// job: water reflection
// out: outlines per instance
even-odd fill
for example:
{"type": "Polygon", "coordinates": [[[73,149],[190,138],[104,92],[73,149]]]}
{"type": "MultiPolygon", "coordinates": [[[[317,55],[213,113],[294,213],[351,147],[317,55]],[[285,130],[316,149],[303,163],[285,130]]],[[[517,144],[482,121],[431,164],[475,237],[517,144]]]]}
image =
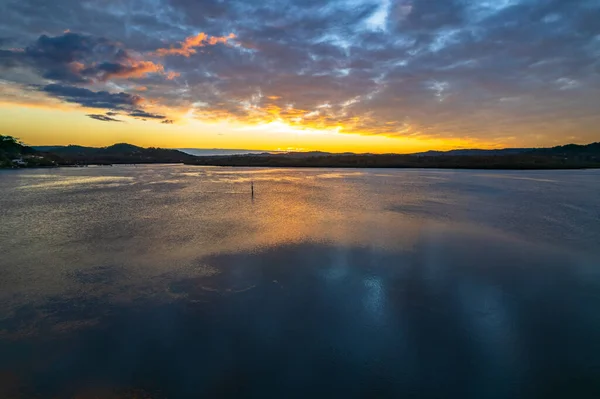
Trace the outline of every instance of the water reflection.
{"type": "Polygon", "coordinates": [[[254,171],[221,169],[153,166],[137,168],[111,168],[107,182],[127,178],[127,186],[100,185],[94,170],[60,170],[57,175],[13,174],[0,176],[0,271],[0,398],[100,398],[297,397],[553,398],[596,398],[600,390],[600,340],[598,250],[597,176],[584,171],[565,176],[532,173],[531,179],[560,180],[567,191],[547,188],[552,182],[506,178],[481,179],[478,173],[335,171],[256,171],[256,175],[273,176],[272,181],[260,181],[252,204],[248,184],[236,182],[240,176],[254,178],[254,171]],[[82,183],[38,185],[63,179],[81,178],[82,183]],[[577,197],[568,196],[570,190],[580,190],[577,197]]]}
{"type": "MultiPolygon", "coordinates": [[[[438,265],[442,273],[431,274],[424,261],[410,255],[359,247],[305,244],[272,247],[257,253],[244,252],[205,257],[202,261],[210,271],[199,277],[165,276],[149,283],[146,296],[116,304],[113,297],[89,299],[84,295],[66,300],[55,296],[41,306],[23,305],[3,321],[0,368],[16,372],[21,385],[45,397],[71,397],[79,392],[143,390],[151,395],[182,398],[245,394],[252,396],[301,397],[318,394],[345,397],[400,396],[413,394],[423,397],[561,397],[575,391],[587,398],[600,387],[597,377],[599,341],[596,297],[593,304],[584,292],[600,288],[576,277],[571,259],[555,254],[531,252],[529,265],[517,265],[503,247],[485,248],[487,264],[465,262],[465,253],[452,251],[456,243],[449,242],[444,249],[444,261],[438,265]]],[[[122,284],[118,270],[106,268],[73,276],[83,284],[122,284]]]]}

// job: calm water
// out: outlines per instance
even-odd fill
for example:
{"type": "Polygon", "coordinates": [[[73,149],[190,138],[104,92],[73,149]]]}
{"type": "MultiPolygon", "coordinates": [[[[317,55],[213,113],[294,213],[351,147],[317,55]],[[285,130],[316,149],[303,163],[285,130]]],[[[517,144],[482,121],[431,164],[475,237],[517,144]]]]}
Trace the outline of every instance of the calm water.
{"type": "Polygon", "coordinates": [[[123,166],[73,169],[0,171],[0,398],[212,398],[221,397],[290,398],[326,397],[357,398],[600,398],[600,171],[546,171],[534,172],[403,170],[240,169],[175,166],[123,166]],[[255,182],[255,199],[250,197],[250,180],[255,182]]]}

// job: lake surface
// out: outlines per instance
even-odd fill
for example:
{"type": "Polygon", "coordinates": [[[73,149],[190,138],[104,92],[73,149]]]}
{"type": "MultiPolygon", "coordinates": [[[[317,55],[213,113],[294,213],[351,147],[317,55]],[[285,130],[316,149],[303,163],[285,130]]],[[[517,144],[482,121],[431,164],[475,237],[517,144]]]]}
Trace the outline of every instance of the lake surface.
{"type": "Polygon", "coordinates": [[[329,397],[357,398],[600,398],[600,171],[512,171],[280,169],[221,168],[155,165],[0,171],[0,398],[215,398],[222,397],[287,398],[329,397]],[[250,193],[250,181],[256,186],[254,199],[250,193]]]}

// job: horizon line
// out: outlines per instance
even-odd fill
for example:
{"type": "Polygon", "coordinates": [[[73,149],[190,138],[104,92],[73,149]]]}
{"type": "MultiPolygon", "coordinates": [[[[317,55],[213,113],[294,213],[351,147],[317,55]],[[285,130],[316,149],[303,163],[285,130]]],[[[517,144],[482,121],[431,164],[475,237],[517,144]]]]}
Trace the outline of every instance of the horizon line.
{"type": "Polygon", "coordinates": [[[585,144],[568,143],[542,147],[513,147],[491,148],[463,147],[459,147],[443,150],[429,149],[424,151],[410,152],[364,152],[342,151],[330,151],[290,148],[292,149],[277,149],[273,150],[257,149],[231,148],[219,148],[215,147],[211,148],[189,147],[160,147],[152,146],[146,147],[135,144],[124,142],[116,142],[112,144],[103,146],[94,146],[75,144],[53,145],[31,145],[24,143],[27,147],[60,147],[75,146],[91,148],[106,148],[120,144],[125,144],[143,148],[158,148],[172,150],[177,150],[181,151],[186,150],[211,151],[233,151],[240,152],[245,151],[255,153],[305,153],[318,152],[330,154],[348,154],[363,155],[371,154],[382,155],[389,154],[406,155],[433,152],[468,151],[472,150],[479,151],[497,151],[508,150],[552,148],[561,146],[574,145],[588,145],[600,143],[600,141],[595,141],[585,144]]]}

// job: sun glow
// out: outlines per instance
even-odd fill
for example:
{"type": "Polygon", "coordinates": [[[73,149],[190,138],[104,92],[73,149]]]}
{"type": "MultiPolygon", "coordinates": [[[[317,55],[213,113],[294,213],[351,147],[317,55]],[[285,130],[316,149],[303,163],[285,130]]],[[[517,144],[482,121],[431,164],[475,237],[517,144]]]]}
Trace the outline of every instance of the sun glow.
{"type": "Polygon", "coordinates": [[[275,132],[284,134],[307,135],[327,135],[339,133],[340,128],[322,129],[315,129],[308,127],[299,127],[294,125],[290,125],[280,120],[275,120],[275,121],[254,125],[246,125],[239,128],[240,131],[256,131],[275,132]]]}
{"type": "Polygon", "coordinates": [[[291,149],[299,151],[315,151],[371,153],[408,153],[436,149],[443,150],[455,148],[493,148],[498,146],[494,143],[476,142],[461,138],[447,139],[420,137],[392,137],[385,135],[347,133],[342,124],[328,128],[315,128],[308,125],[291,124],[279,119],[250,122],[235,119],[217,118],[201,120],[191,111],[170,111],[168,116],[174,119],[173,124],[163,124],[150,120],[137,119],[125,116],[114,116],[122,119],[122,123],[96,121],[86,116],[98,110],[61,104],[55,107],[51,104],[20,104],[0,103],[0,116],[4,121],[4,133],[19,137],[30,145],[59,145],[74,144],[96,146],[107,146],[121,141],[143,146],[157,146],[167,148],[240,148],[251,150],[279,151],[283,149],[291,149]]]}

